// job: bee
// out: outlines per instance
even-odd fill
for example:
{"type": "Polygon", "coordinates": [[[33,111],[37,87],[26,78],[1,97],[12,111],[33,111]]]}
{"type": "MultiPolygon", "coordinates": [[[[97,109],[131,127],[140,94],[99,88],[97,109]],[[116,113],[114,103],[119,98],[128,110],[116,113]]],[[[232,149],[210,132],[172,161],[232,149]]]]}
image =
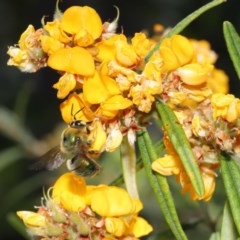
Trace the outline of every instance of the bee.
{"type": "Polygon", "coordinates": [[[101,171],[102,167],[95,160],[91,158],[91,152],[88,150],[91,144],[88,138],[89,128],[85,122],[78,120],[73,120],[68,126],[62,133],[60,142],[59,146],[53,148],[46,153],[36,162],[32,165],[31,169],[39,170],[44,168],[51,171],[61,166],[65,161],[67,167],[69,171],[73,171],[80,175],[84,177],[88,177],[97,175],[101,171]]]}

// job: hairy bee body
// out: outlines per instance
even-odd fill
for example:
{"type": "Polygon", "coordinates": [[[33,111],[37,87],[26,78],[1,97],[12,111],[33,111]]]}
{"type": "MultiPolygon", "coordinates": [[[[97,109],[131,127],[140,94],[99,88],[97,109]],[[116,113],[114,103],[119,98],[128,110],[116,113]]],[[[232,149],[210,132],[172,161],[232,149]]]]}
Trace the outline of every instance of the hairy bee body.
{"type": "Polygon", "coordinates": [[[53,170],[61,166],[65,161],[67,166],[68,170],[73,171],[84,177],[89,176],[93,176],[97,174],[101,171],[102,167],[95,160],[91,158],[91,155],[88,150],[91,144],[88,137],[89,131],[87,124],[84,122],[76,120],[70,123],[68,127],[62,132],[61,138],[60,145],[50,150],[45,154],[33,165],[32,169],[40,169],[45,168],[48,170],[53,170]]]}

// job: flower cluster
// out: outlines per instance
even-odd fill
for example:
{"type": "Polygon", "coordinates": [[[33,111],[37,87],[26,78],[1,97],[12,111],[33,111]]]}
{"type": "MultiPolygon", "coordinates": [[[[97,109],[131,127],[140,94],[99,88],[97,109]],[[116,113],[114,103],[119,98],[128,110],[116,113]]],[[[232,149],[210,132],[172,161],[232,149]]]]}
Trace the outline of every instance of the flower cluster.
{"type": "Polygon", "coordinates": [[[166,134],[164,134],[164,141],[166,149],[166,155],[157,159],[152,165],[154,170],[166,176],[172,175],[176,175],[177,179],[181,184],[183,192],[190,192],[191,198],[206,201],[210,200],[215,189],[216,170],[219,166],[218,158],[221,151],[224,151],[233,154],[239,153],[239,105],[239,100],[232,95],[228,94],[228,78],[223,71],[215,68],[214,65],[217,56],[210,48],[209,44],[205,41],[187,40],[176,40],[180,36],[175,36],[170,39],[165,39],[159,49],[165,49],[168,47],[169,60],[165,67],[169,69],[163,80],[164,90],[162,97],[166,103],[171,106],[184,130],[187,137],[190,143],[197,163],[201,171],[205,191],[203,195],[199,196],[195,191],[177,153],[166,134]]]}
{"type": "Polygon", "coordinates": [[[18,46],[10,47],[8,51],[10,58],[7,64],[19,67],[23,71],[34,72],[43,67],[48,66],[60,73],[61,77],[53,86],[57,91],[57,98],[64,99],[60,106],[63,119],[68,125],[73,119],[87,122],[90,131],[89,138],[91,145],[88,149],[96,153],[100,153],[104,151],[113,151],[122,144],[122,139],[125,134],[132,146],[136,139],[135,132],[141,128],[141,117],[150,113],[154,108],[154,103],[158,97],[171,107],[176,114],[189,140],[204,180],[205,192],[204,196],[198,196],[194,191],[178,156],[166,133],[164,139],[167,155],[156,160],[153,164],[153,169],[164,175],[176,174],[184,192],[190,192],[193,199],[200,199],[209,200],[214,192],[216,174],[214,170],[218,167],[218,155],[220,151],[225,151],[235,154],[239,152],[239,125],[238,121],[239,113],[239,100],[233,96],[228,94],[228,78],[224,72],[214,66],[217,56],[207,41],[199,41],[179,35],[164,38],[158,48],[149,57],[147,62],[145,58],[156,44],[156,38],[149,38],[143,33],[136,33],[130,40],[122,33],[116,33],[119,11],[116,19],[112,22],[103,22],[95,10],[90,7],[72,6],[62,13],[57,9],[53,20],[49,22],[42,21],[42,28],[36,30],[30,25],[20,38],[18,46]]]}
{"type": "Polygon", "coordinates": [[[93,239],[105,240],[122,239],[135,240],[142,236],[146,235],[153,230],[151,226],[145,219],[137,215],[142,208],[142,204],[140,200],[132,198],[124,189],[113,186],[100,185],[96,186],[86,185],[85,181],[82,177],[78,176],[73,173],[66,173],[57,180],[53,187],[51,196],[45,196],[44,203],[39,207],[37,212],[23,211],[16,212],[20,218],[22,218],[30,234],[41,239],[93,239]]]}

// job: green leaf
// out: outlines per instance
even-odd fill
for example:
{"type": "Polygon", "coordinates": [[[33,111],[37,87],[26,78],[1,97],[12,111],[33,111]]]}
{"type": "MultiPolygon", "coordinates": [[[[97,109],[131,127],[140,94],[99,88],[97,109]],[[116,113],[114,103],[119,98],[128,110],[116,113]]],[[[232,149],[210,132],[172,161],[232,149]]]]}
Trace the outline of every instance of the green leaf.
{"type": "Polygon", "coordinates": [[[146,130],[138,131],[137,140],[140,152],[143,162],[147,177],[154,192],[159,205],[166,220],[170,228],[174,235],[177,240],[183,240],[187,238],[183,230],[179,220],[171,193],[169,187],[168,183],[165,177],[159,174],[153,174],[151,164],[157,159],[157,155],[155,151],[150,138],[146,130]]]}
{"type": "Polygon", "coordinates": [[[204,186],[201,174],[199,168],[197,164],[189,142],[186,136],[184,131],[179,123],[177,118],[174,113],[172,109],[161,101],[158,101],[156,104],[158,114],[160,115],[162,122],[164,130],[167,132],[169,138],[180,158],[187,174],[196,192],[200,196],[204,194],[204,186]]]}
{"type": "Polygon", "coordinates": [[[225,0],[214,0],[201,7],[192,13],[190,14],[181,21],[165,35],[163,37],[154,47],[148,54],[145,58],[145,62],[148,62],[153,53],[158,49],[161,43],[165,38],[170,37],[176,34],[178,34],[184,29],[192,22],[196,19],[202,14],[212,8],[220,4],[227,1],[225,0]]]}
{"type": "Polygon", "coordinates": [[[239,167],[236,162],[232,159],[230,155],[223,153],[220,156],[221,169],[222,177],[227,197],[231,211],[233,218],[235,224],[239,235],[240,233],[240,171],[239,167]]]}
{"type": "Polygon", "coordinates": [[[233,240],[237,239],[237,234],[236,229],[232,216],[230,209],[229,204],[227,201],[224,207],[223,214],[223,216],[221,230],[221,240],[229,239],[227,240],[233,240]]]}
{"type": "Polygon", "coordinates": [[[7,220],[8,222],[13,228],[14,229],[23,237],[27,240],[31,240],[32,239],[28,233],[27,234],[26,228],[22,221],[19,217],[17,217],[16,213],[12,213],[12,212],[7,215],[7,220]]]}
{"type": "Polygon", "coordinates": [[[224,36],[229,54],[234,66],[235,70],[237,73],[239,80],[240,78],[240,38],[234,27],[230,22],[226,21],[223,24],[223,30],[224,36]]]}
{"type": "MultiPolygon", "coordinates": [[[[213,233],[212,233],[209,239],[210,240],[220,240],[220,233],[219,232],[215,232],[213,233]]],[[[227,237],[227,239],[228,239],[228,238],[227,237]]],[[[225,238],[225,240],[226,240],[226,239],[225,238]]]]}

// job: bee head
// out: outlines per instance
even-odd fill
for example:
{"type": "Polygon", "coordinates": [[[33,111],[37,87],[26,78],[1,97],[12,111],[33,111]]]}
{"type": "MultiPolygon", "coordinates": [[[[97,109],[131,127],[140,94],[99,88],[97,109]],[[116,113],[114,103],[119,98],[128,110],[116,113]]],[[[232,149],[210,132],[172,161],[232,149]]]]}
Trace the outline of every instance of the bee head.
{"type": "Polygon", "coordinates": [[[75,120],[73,121],[68,125],[73,128],[78,128],[85,127],[86,126],[86,122],[79,120],[75,120]]]}
{"type": "Polygon", "coordinates": [[[81,142],[81,134],[80,136],[79,131],[75,131],[78,129],[70,128],[68,128],[63,131],[61,139],[61,143],[60,145],[63,152],[70,152],[75,153],[73,152],[77,151],[78,147],[81,142]]]}

